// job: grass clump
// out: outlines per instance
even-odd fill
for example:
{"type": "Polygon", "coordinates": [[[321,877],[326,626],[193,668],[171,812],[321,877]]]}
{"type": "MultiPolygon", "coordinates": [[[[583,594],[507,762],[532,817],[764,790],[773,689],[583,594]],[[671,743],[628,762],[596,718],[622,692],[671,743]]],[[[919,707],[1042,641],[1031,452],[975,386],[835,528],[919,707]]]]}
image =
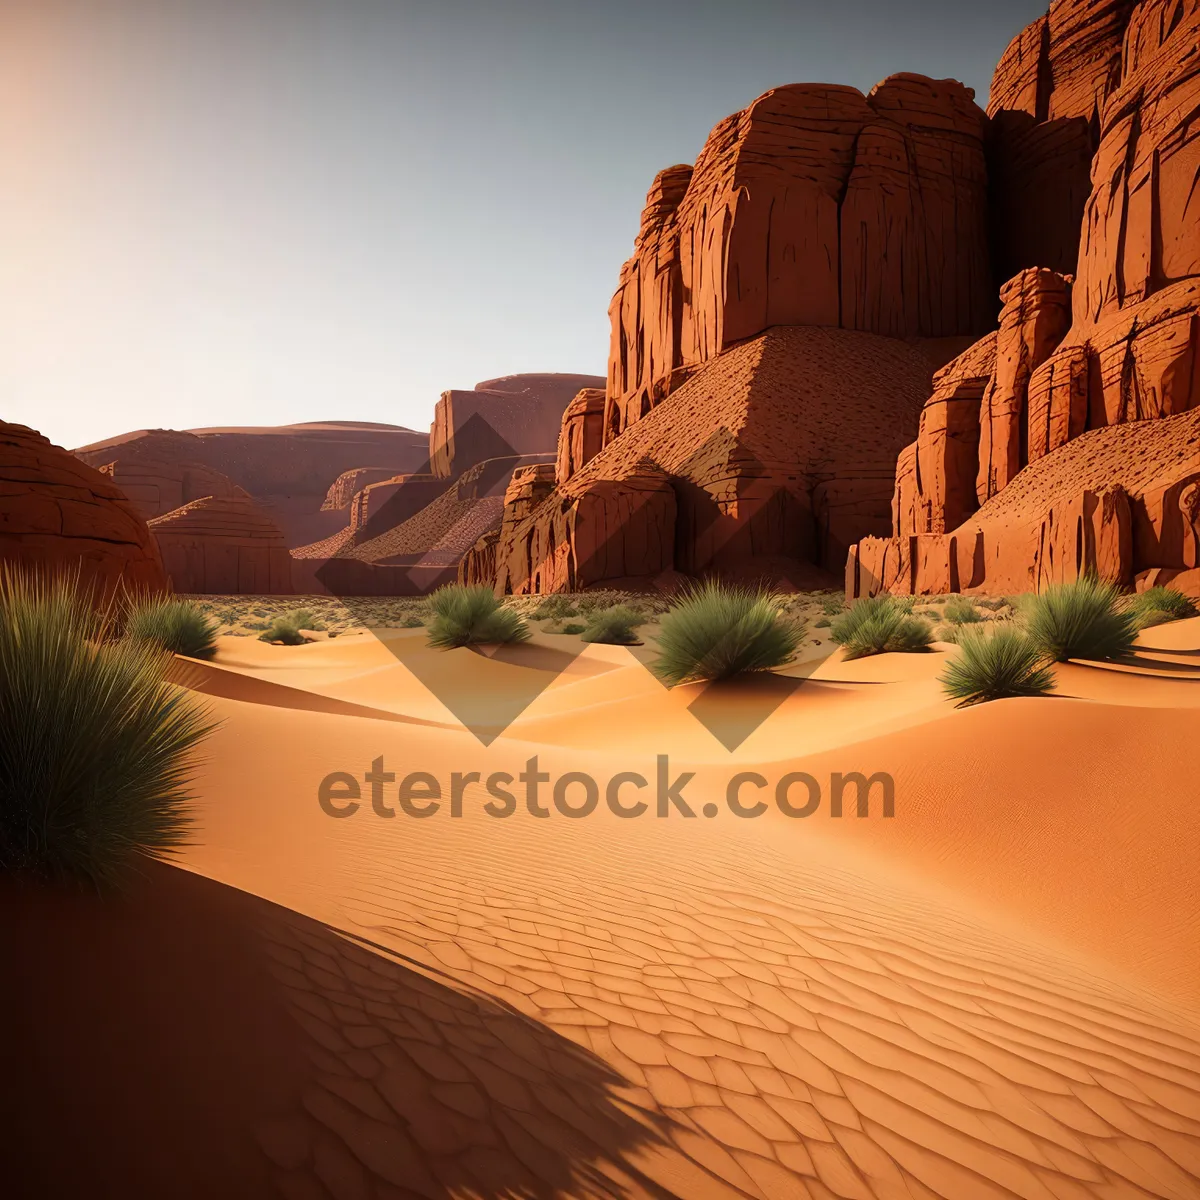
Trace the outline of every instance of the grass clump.
{"type": "Polygon", "coordinates": [[[124,616],[125,635],[135,641],[152,644],[172,653],[200,659],[211,658],[215,652],[218,627],[197,604],[190,601],[165,597],[148,597],[135,600],[129,606],[124,616]]]}
{"type": "Polygon", "coordinates": [[[887,652],[917,652],[925,650],[933,639],[932,629],[928,622],[911,614],[911,597],[899,598],[887,595],[861,598],[844,614],[833,623],[831,637],[844,649],[844,657],[849,660],[887,652]]]}
{"type": "Polygon", "coordinates": [[[0,868],[82,879],[100,887],[118,881],[140,855],[164,859],[186,842],[189,823],[187,781],[193,753],[213,727],[191,694],[170,682],[172,658],[155,640],[115,636],[109,613],[98,614],[75,577],[48,578],[3,567],[0,571],[0,818],[0,868]]]}
{"type": "Polygon", "coordinates": [[[832,624],[831,620],[827,617],[822,617],[814,623],[814,628],[830,628],[832,624]]]}
{"type": "Polygon", "coordinates": [[[532,614],[534,620],[557,620],[578,615],[579,611],[567,596],[560,594],[554,594],[544,598],[532,614]]]}
{"type": "Polygon", "coordinates": [[[934,635],[934,640],[940,642],[953,644],[957,644],[960,639],[960,632],[964,632],[961,626],[949,624],[940,626],[936,631],[934,635]]]}
{"type": "Polygon", "coordinates": [[[1071,659],[1102,660],[1122,657],[1132,652],[1138,629],[1137,616],[1125,603],[1118,587],[1089,574],[1073,582],[1053,586],[1024,604],[1026,627],[1031,640],[1045,659],[1061,662],[1071,659]]]}
{"type": "Polygon", "coordinates": [[[445,649],[476,644],[524,642],[530,635],[527,625],[517,612],[502,605],[490,587],[483,585],[470,586],[450,584],[437,590],[429,599],[433,616],[428,626],[430,646],[445,649]]]}
{"type": "Polygon", "coordinates": [[[1141,593],[1132,599],[1130,606],[1140,629],[1200,615],[1200,610],[1192,599],[1175,589],[1163,586],[1156,586],[1141,593]]]}
{"type": "Polygon", "coordinates": [[[822,610],[825,616],[832,617],[840,615],[846,611],[846,605],[843,597],[839,595],[832,595],[824,597],[821,603],[822,610]]]}
{"type": "Polygon", "coordinates": [[[588,629],[586,625],[576,622],[566,624],[562,628],[562,634],[575,635],[583,634],[588,629]]]}
{"type": "Polygon", "coordinates": [[[636,643],[639,639],[636,631],[647,619],[639,612],[626,605],[616,605],[605,609],[591,612],[586,627],[581,628],[582,640],[591,643],[627,645],[636,643]]]}
{"type": "Polygon", "coordinates": [[[702,680],[721,681],[744,673],[784,666],[794,658],[804,634],[803,626],[787,620],[781,615],[779,598],[771,593],[748,587],[728,587],[713,580],[686,591],[662,619],[658,657],[651,667],[668,686],[702,680]]]}
{"type": "Polygon", "coordinates": [[[289,616],[284,615],[276,618],[268,624],[259,636],[259,640],[290,646],[302,645],[311,640],[304,636],[299,625],[289,616]]]}
{"type": "Polygon", "coordinates": [[[951,624],[958,625],[975,624],[982,621],[982,617],[972,600],[963,596],[956,596],[947,600],[942,611],[943,619],[951,624]]]}
{"type": "Polygon", "coordinates": [[[1037,645],[1022,631],[1012,626],[996,626],[989,633],[982,629],[961,630],[959,638],[959,653],[948,665],[940,680],[947,695],[957,700],[960,707],[1006,698],[1047,695],[1055,688],[1054,676],[1037,645]]]}

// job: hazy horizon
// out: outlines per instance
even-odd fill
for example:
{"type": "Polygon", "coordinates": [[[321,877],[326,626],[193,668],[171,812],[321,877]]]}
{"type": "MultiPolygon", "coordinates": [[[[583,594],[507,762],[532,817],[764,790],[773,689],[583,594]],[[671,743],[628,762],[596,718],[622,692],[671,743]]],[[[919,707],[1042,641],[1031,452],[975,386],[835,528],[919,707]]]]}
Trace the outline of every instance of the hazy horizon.
{"type": "Polygon", "coordinates": [[[730,21],[728,4],[698,0],[681,16],[675,0],[615,0],[607,5],[523,0],[0,0],[0,204],[9,236],[0,281],[0,418],[29,425],[71,448],[144,427],[184,428],[351,420],[427,428],[439,392],[522,371],[605,374],[609,301],[632,245],[647,188],[658,169],[695,158],[713,124],[773,86],[808,80],[869,87],[903,70],[963,80],[985,105],[993,66],[1012,36],[1046,9],[1044,0],[1001,0],[986,7],[939,0],[846,0],[838,5],[747,0],[730,21]]]}

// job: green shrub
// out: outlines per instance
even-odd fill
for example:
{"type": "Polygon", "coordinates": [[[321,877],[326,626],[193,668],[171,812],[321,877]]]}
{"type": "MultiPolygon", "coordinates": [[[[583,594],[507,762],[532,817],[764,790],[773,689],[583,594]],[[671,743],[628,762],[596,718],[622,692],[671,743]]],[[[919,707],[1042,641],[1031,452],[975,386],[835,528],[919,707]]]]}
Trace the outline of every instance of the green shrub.
{"type": "Polygon", "coordinates": [[[803,626],[782,618],[779,598],[769,593],[748,587],[730,587],[711,581],[688,590],[663,617],[659,639],[659,656],[651,667],[668,686],[699,680],[725,680],[740,674],[783,666],[794,658],[804,635],[803,626]]]}
{"type": "Polygon", "coordinates": [[[1024,632],[1012,626],[994,626],[989,632],[982,629],[961,630],[959,640],[959,653],[948,665],[940,680],[947,695],[958,701],[958,707],[1005,698],[1046,695],[1055,688],[1054,673],[1046,664],[1039,648],[1024,632]]]}
{"type": "Polygon", "coordinates": [[[284,619],[300,630],[319,631],[324,631],[327,626],[309,609],[304,608],[295,610],[287,614],[284,619]]]}
{"type": "Polygon", "coordinates": [[[301,631],[299,626],[288,616],[280,616],[271,621],[259,636],[259,640],[271,643],[280,643],[290,646],[302,645],[309,641],[301,631]]]}
{"type": "Polygon", "coordinates": [[[1041,655],[1051,661],[1065,661],[1069,659],[1101,660],[1121,657],[1131,652],[1134,645],[1138,626],[1136,616],[1123,601],[1122,593],[1115,585],[1101,581],[1094,575],[1086,575],[1071,583],[1056,585],[1030,600],[1025,609],[1026,626],[1030,637],[1041,655]]]}
{"type": "Polygon", "coordinates": [[[915,652],[925,650],[933,639],[930,623],[911,615],[911,597],[884,596],[861,598],[844,614],[832,624],[832,639],[842,647],[847,660],[888,652],[915,652]]]}
{"type": "Polygon", "coordinates": [[[478,644],[523,642],[530,637],[529,629],[518,613],[502,605],[488,585],[467,586],[456,584],[449,584],[437,590],[429,599],[433,617],[429,624],[429,644],[442,649],[478,644]]]}
{"type": "Polygon", "coordinates": [[[200,659],[210,658],[215,652],[218,627],[193,601],[163,597],[148,597],[132,601],[124,615],[124,629],[126,636],[137,641],[151,643],[173,653],[200,659]]]}
{"type": "Polygon", "coordinates": [[[943,610],[943,619],[955,625],[973,624],[978,623],[983,619],[974,604],[968,597],[956,596],[947,600],[943,610]]]}
{"type": "Polygon", "coordinates": [[[400,626],[407,629],[422,628],[425,626],[425,620],[419,616],[414,615],[406,617],[400,626]]]}
{"type": "Polygon", "coordinates": [[[49,579],[4,567],[0,572],[0,836],[0,867],[87,879],[97,886],[116,882],[140,855],[165,858],[185,843],[189,827],[187,780],[195,749],[212,728],[193,695],[169,681],[173,658],[151,639],[115,638],[109,614],[96,615],[76,578],[49,579]]]}
{"type": "Polygon", "coordinates": [[[562,628],[562,634],[575,635],[583,634],[586,631],[587,625],[576,622],[566,624],[562,628]]]}
{"type": "Polygon", "coordinates": [[[647,620],[641,613],[625,605],[617,605],[612,607],[592,612],[585,628],[581,629],[583,641],[592,643],[626,645],[635,643],[639,640],[636,631],[647,620]]]}
{"type": "Polygon", "coordinates": [[[575,607],[567,596],[560,594],[554,594],[543,599],[533,613],[533,619],[540,620],[554,620],[578,615],[579,610],[575,607]]]}
{"type": "Polygon", "coordinates": [[[822,617],[814,623],[814,628],[830,628],[832,623],[828,617],[822,617]]]}
{"type": "Polygon", "coordinates": [[[1200,615],[1200,608],[1186,595],[1170,587],[1158,586],[1146,590],[1133,598],[1129,606],[1140,629],[1200,615]]]}
{"type": "Polygon", "coordinates": [[[943,625],[938,628],[934,635],[934,640],[939,642],[957,644],[960,637],[961,626],[952,625],[943,625]]]}
{"type": "Polygon", "coordinates": [[[840,595],[833,595],[824,597],[821,603],[822,610],[825,615],[829,617],[837,616],[841,614],[846,610],[845,598],[840,595]]]}

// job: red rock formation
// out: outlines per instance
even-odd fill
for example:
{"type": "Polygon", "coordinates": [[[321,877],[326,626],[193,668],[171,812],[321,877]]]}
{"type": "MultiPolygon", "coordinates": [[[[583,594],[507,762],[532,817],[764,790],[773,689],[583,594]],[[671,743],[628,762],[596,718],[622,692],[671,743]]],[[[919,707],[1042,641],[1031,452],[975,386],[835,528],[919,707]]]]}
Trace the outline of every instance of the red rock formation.
{"type": "Polygon", "coordinates": [[[1149,427],[1168,424],[1200,407],[1200,141],[1194,117],[1200,103],[1196,48],[1200,43],[1200,0],[1143,0],[1140,4],[1074,0],[1053,5],[1048,20],[1014,44],[998,72],[993,105],[1020,105],[1047,119],[1085,117],[1097,129],[1098,143],[1071,301],[1072,321],[1065,335],[1065,289],[1051,273],[1026,271],[1006,289],[996,368],[983,404],[977,498],[989,502],[964,524],[924,522],[917,503],[923,488],[912,481],[922,442],[903,456],[897,478],[895,538],[863,544],[849,566],[849,587],[936,587],[1034,587],[1091,566],[1127,583],[1137,576],[1193,570],[1189,518],[1179,514],[1179,487],[1190,497],[1192,457],[1168,468],[1159,480],[1141,478],[1136,462],[1107,461],[1108,478],[1091,471],[1085,485],[1063,476],[1058,494],[1030,497],[1027,475],[1054,480],[1075,461],[1076,445],[1113,447],[1131,455],[1156,455],[1160,434],[1149,427]],[[1132,424],[1129,436],[1098,443],[1093,434],[1132,424]],[[1041,66],[1030,65],[1035,43],[1041,66]],[[1001,514],[1012,523],[1005,534],[1001,514]]]}
{"type": "Polygon", "coordinates": [[[564,410],[558,442],[557,480],[564,483],[595,456],[603,446],[603,428],[606,394],[602,388],[582,389],[564,410]]]}
{"type": "Polygon", "coordinates": [[[394,477],[394,473],[388,468],[376,467],[372,468],[357,468],[341,473],[329,488],[322,506],[322,511],[343,510],[350,508],[357,493],[369,485],[381,482],[394,477]]]}
{"type": "Polygon", "coordinates": [[[274,427],[218,428],[187,431],[157,430],[135,432],[80,448],[74,453],[90,465],[98,466],[130,453],[163,460],[200,463],[228,477],[255,497],[305,494],[323,500],[333,480],[345,471],[358,467],[386,467],[393,473],[416,469],[427,455],[426,437],[403,427],[360,422],[325,422],[274,427]]]}
{"type": "Polygon", "coordinates": [[[78,571],[84,584],[107,594],[120,584],[136,590],[165,591],[166,582],[159,553],[142,517],[110,479],[27,427],[0,422],[0,560],[38,571],[78,571]]]}
{"type": "Polygon", "coordinates": [[[1030,378],[1060,344],[1070,326],[1070,283],[1050,270],[1028,269],[1005,284],[1000,293],[1002,308],[995,352],[995,369],[985,391],[981,404],[977,495],[981,504],[1006,486],[1028,461],[1028,398],[1030,378]]]}
{"type": "Polygon", "coordinates": [[[998,278],[1007,278],[1028,267],[1043,266],[1067,275],[1075,271],[1083,211],[1090,189],[1090,163],[1097,144],[1105,105],[1120,81],[1122,40],[1137,0],[1054,0],[1048,13],[1017,36],[1001,58],[993,78],[988,112],[992,119],[989,142],[996,264],[998,278]]]}
{"type": "Polygon", "coordinates": [[[286,594],[292,591],[291,561],[283,533],[249,496],[210,497],[192,502],[150,522],[150,529],[158,544],[168,576],[177,592],[196,594],[286,594]]]}
{"type": "Polygon", "coordinates": [[[878,85],[867,97],[851,88],[806,83],[774,89],[714,128],[692,171],[680,166],[659,174],[649,194],[633,256],[624,266],[613,303],[605,437],[609,442],[650,410],[708,360],[773,326],[832,325],[902,337],[979,335],[991,324],[992,284],[988,250],[984,116],[961,84],[898,74],[878,85]]]}
{"type": "Polygon", "coordinates": [[[943,533],[956,527],[977,509],[976,481],[979,468],[980,412],[982,398],[995,372],[997,333],[992,333],[979,341],[934,376],[934,392],[922,409],[917,441],[903,450],[898,460],[893,508],[893,523],[897,534],[943,533]]]}
{"type": "Polygon", "coordinates": [[[145,519],[153,519],[192,501],[209,496],[227,496],[243,494],[243,490],[222,474],[202,464],[175,459],[161,458],[137,452],[124,454],[98,468],[116,484],[145,519]]]}
{"type": "Polygon", "coordinates": [[[1200,409],[1164,419],[1127,423],[1085,433],[1021,471],[1013,482],[952,533],[865,539],[849,554],[846,585],[849,598],[886,591],[921,594],[980,591],[996,594],[1034,590],[1093,571],[1124,586],[1151,572],[1164,579],[1200,566],[1200,409]]]}
{"type": "Polygon", "coordinates": [[[569,402],[581,389],[603,386],[604,380],[594,376],[562,374],[529,374],[484,381],[472,391],[454,390],[444,392],[439,400],[429,438],[428,472],[447,481],[486,459],[552,452],[557,444],[563,413],[569,402]]]}
{"type": "MultiPolygon", "coordinates": [[[[914,433],[921,404],[930,386],[932,366],[922,349],[897,340],[844,330],[790,327],[773,329],[718,356],[550,493],[528,516],[506,521],[494,550],[485,547],[481,559],[494,552],[497,588],[515,593],[568,590],[637,577],[645,584],[667,571],[687,574],[759,572],[797,583],[826,584],[828,578],[814,563],[840,570],[847,549],[864,531],[888,529],[893,465],[904,439],[914,433]]],[[[479,567],[468,563],[463,577],[477,578],[479,567]]]]}

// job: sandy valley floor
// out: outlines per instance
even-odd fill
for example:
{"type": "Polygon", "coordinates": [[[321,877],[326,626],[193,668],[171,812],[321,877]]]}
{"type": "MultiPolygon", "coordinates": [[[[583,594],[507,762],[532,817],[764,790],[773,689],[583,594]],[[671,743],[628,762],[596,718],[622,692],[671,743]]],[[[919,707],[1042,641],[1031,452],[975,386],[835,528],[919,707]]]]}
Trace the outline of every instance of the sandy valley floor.
{"type": "Polygon", "coordinates": [[[846,663],[820,638],[783,679],[667,692],[644,667],[645,650],[589,645],[548,633],[498,654],[429,651],[422,630],[352,631],[295,649],[227,636],[214,663],[179,666],[221,721],[198,780],[197,839],[178,868],[155,867],[119,900],[8,890],[23,919],[2,923],[0,953],[30,981],[0,1014],[30,1030],[12,1067],[6,1129],[23,1150],[17,1195],[384,1197],[707,1197],[990,1200],[1200,1196],[1200,792],[1195,774],[1200,692],[1200,619],[1146,631],[1136,667],[1062,666],[1057,697],[953,710],[935,681],[953,647],[846,663]],[[652,812],[624,821],[600,805],[586,820],[526,812],[492,818],[481,782],[462,788],[460,817],[450,813],[451,774],[519,774],[534,754],[547,775],[641,773],[652,812]],[[800,770],[827,784],[833,771],[893,776],[895,815],[830,817],[827,795],[814,816],[738,818],[725,803],[730,778],[751,771],[768,785],[800,770]],[[392,818],[375,815],[365,781],[353,816],[326,816],[317,801],[322,779],[338,771],[361,778],[380,757],[387,773],[428,772],[445,789],[441,810],[424,820],[399,813],[396,782],[383,789],[392,818]],[[694,818],[653,816],[658,755],[685,784],[694,818]],[[83,1130],[74,1154],[55,1152],[65,1124],[83,1130]],[[53,1110],[56,1128],[28,1115],[53,1110]]]}

